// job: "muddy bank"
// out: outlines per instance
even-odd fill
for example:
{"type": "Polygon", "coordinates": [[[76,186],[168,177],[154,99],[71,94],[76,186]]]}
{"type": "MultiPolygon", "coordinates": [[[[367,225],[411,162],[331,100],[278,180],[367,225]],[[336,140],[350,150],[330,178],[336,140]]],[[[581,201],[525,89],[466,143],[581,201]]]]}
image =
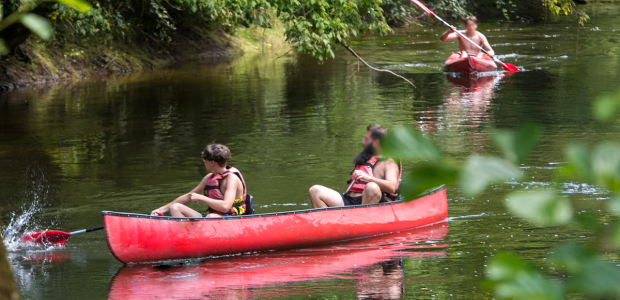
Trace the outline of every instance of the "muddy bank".
{"type": "Polygon", "coordinates": [[[156,42],[153,38],[152,43],[136,44],[122,44],[109,42],[100,44],[92,43],[85,45],[46,43],[33,36],[10,54],[0,58],[0,93],[33,84],[57,82],[64,80],[73,80],[105,75],[127,73],[164,68],[183,62],[241,55],[248,52],[272,51],[286,46],[282,28],[264,30],[256,28],[239,28],[232,34],[219,29],[203,30],[198,29],[192,33],[177,34],[171,43],[156,42]]]}

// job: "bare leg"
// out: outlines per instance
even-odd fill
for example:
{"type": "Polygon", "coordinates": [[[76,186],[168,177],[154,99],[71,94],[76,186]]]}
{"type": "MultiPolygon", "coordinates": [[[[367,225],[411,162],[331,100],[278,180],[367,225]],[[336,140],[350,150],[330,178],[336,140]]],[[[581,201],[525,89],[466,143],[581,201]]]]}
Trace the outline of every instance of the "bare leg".
{"type": "Polygon", "coordinates": [[[461,50],[461,58],[465,58],[469,56],[468,55],[466,51],[465,50],[461,50]]]}
{"type": "Polygon", "coordinates": [[[477,55],[476,57],[479,58],[483,58],[484,56],[484,54],[481,50],[477,55]]]}
{"type": "Polygon", "coordinates": [[[373,182],[369,182],[365,187],[362,193],[362,204],[372,204],[379,203],[379,202],[381,198],[381,190],[377,184],[373,182]]]}
{"type": "Polygon", "coordinates": [[[344,206],[344,203],[340,194],[336,191],[326,187],[319,185],[313,185],[309,190],[309,196],[312,204],[314,208],[318,208],[340,206],[344,206]]]}
{"type": "Polygon", "coordinates": [[[224,216],[216,213],[210,213],[205,217],[210,218],[215,218],[222,217],[224,216]]]}
{"type": "Polygon", "coordinates": [[[202,214],[182,204],[178,203],[173,203],[170,207],[170,215],[173,217],[187,217],[198,218],[202,217],[202,214]]]}

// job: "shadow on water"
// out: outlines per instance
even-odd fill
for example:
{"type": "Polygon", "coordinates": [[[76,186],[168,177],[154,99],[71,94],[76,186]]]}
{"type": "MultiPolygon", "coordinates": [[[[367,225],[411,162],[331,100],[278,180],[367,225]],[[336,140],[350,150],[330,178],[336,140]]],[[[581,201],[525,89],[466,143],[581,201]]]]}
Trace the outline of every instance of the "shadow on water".
{"type": "Polygon", "coordinates": [[[133,265],[121,268],[110,283],[108,298],[112,300],[126,299],[190,298],[210,297],[220,299],[229,299],[240,298],[249,299],[281,297],[280,293],[284,287],[288,296],[313,294],[318,289],[335,289],[347,290],[349,286],[353,286],[358,298],[400,299],[404,292],[405,280],[416,280],[412,278],[406,279],[403,265],[409,259],[445,255],[445,238],[448,232],[448,227],[446,221],[433,225],[409,231],[372,238],[311,248],[227,257],[174,266],[133,265]],[[334,287],[336,282],[344,288],[334,287]]]}

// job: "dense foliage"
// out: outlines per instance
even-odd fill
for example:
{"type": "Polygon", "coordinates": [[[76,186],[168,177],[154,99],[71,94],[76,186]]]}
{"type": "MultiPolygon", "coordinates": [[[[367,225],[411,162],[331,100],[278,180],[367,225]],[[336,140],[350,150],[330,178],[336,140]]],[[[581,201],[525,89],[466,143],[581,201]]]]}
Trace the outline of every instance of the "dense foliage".
{"type": "MultiPolygon", "coordinates": [[[[617,141],[609,141],[590,149],[581,145],[572,145],[566,148],[565,165],[556,173],[556,182],[560,184],[568,180],[574,180],[598,186],[610,192],[606,213],[602,216],[586,213],[575,213],[570,199],[560,194],[557,189],[533,190],[527,188],[509,193],[506,197],[505,205],[512,214],[527,219],[540,226],[573,226],[589,231],[598,238],[590,243],[558,245],[545,260],[557,274],[543,274],[540,267],[509,253],[499,253],[492,258],[487,269],[489,286],[494,288],[497,297],[509,299],[564,299],[573,294],[586,295],[590,297],[620,297],[620,268],[603,259],[604,254],[617,253],[620,243],[620,146],[617,141]]],[[[526,161],[528,156],[535,147],[541,130],[539,126],[529,125],[516,132],[492,130],[492,138],[504,157],[472,155],[461,165],[446,159],[431,142],[425,139],[420,132],[402,128],[392,133],[383,143],[386,155],[418,162],[404,180],[408,184],[403,186],[403,194],[406,199],[413,199],[423,191],[443,183],[457,183],[465,195],[474,196],[494,184],[510,181],[521,181],[524,177],[518,166],[526,161]]],[[[620,107],[620,93],[597,99],[593,105],[593,116],[601,122],[612,121],[620,107]]]]}
{"type": "MultiPolygon", "coordinates": [[[[162,46],[173,41],[176,32],[185,32],[200,28],[218,27],[232,32],[236,27],[254,25],[265,28],[272,27],[277,20],[283,24],[287,41],[299,51],[311,54],[320,62],[327,58],[334,57],[333,48],[353,37],[368,33],[384,35],[390,32],[389,25],[402,25],[413,22],[424,14],[409,0],[188,0],[92,0],[90,9],[86,9],[84,2],[73,0],[62,0],[57,3],[40,0],[9,0],[2,8],[4,15],[10,15],[3,22],[10,18],[12,13],[26,14],[39,5],[37,10],[12,22],[19,21],[46,40],[51,34],[40,21],[44,18],[50,20],[57,37],[56,42],[63,43],[95,42],[104,44],[108,39],[120,42],[148,41],[162,46]]],[[[453,18],[463,17],[467,14],[468,0],[432,0],[425,3],[438,13],[453,18]]],[[[556,14],[575,11],[573,0],[549,0],[546,7],[556,14]]],[[[508,17],[508,11],[502,5],[516,6],[512,1],[496,0],[497,8],[508,17]]]]}

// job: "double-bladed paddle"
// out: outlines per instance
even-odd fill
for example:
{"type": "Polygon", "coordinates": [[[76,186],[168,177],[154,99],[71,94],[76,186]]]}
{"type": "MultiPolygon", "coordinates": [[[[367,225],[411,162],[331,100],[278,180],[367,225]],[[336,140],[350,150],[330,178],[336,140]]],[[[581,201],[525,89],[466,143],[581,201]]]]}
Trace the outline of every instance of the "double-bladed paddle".
{"type": "MultiPolygon", "coordinates": [[[[489,55],[486,49],[485,49],[473,41],[468,37],[457,30],[456,33],[479,48],[482,52],[490,56],[492,59],[503,67],[505,71],[513,72],[517,71],[521,71],[519,68],[511,64],[501,62],[494,56],[489,55]]],[[[445,25],[449,27],[453,27],[451,25],[438,16],[418,0],[410,0],[413,2],[429,14],[435,17],[445,25]]]]}
{"type": "Polygon", "coordinates": [[[104,229],[105,227],[102,226],[70,232],[69,233],[55,230],[48,230],[25,235],[20,238],[22,243],[49,244],[61,244],[67,241],[71,236],[75,235],[104,229]]]}

